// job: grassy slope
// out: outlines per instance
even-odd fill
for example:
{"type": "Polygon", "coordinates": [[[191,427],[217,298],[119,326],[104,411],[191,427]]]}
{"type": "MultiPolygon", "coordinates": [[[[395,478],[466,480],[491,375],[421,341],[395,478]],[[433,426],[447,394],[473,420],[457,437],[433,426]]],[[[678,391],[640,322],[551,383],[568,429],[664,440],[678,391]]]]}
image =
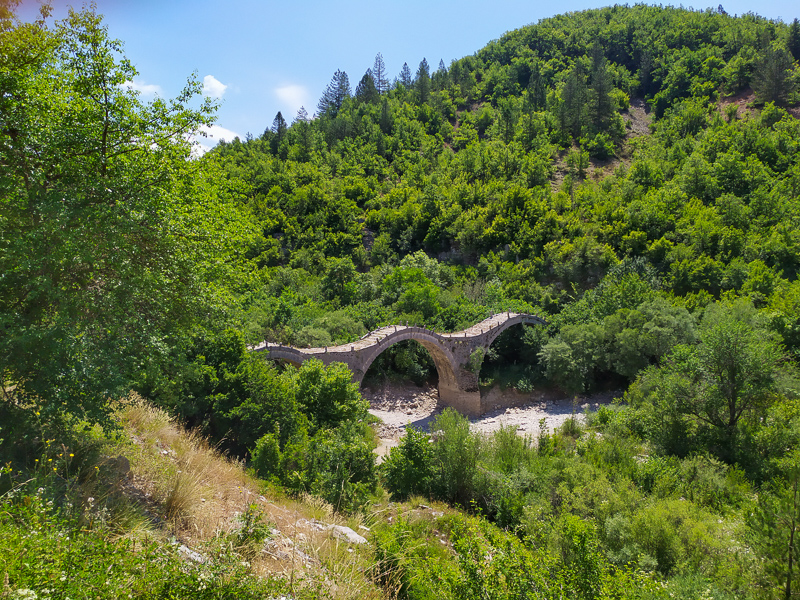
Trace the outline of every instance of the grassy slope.
{"type": "Polygon", "coordinates": [[[225,598],[228,592],[248,597],[246,590],[286,592],[300,598],[380,598],[384,594],[363,574],[372,558],[371,546],[351,546],[333,536],[325,525],[363,526],[363,517],[348,520],[333,513],[330,506],[314,498],[289,499],[248,474],[242,464],[221,455],[197,434],[180,429],[164,412],[135,397],[117,411],[123,431],[112,440],[95,431],[78,448],[46,448],[39,463],[49,465],[25,480],[15,476],[17,486],[0,498],[0,556],[15,556],[0,568],[6,583],[0,591],[0,598],[24,597],[26,588],[41,597],[66,597],[70,587],[98,586],[91,597],[117,597],[125,591],[136,597],[162,597],[147,577],[138,585],[129,586],[137,571],[158,573],[157,579],[178,590],[183,577],[200,598],[204,581],[226,581],[230,588],[211,590],[225,598]],[[104,577],[103,584],[92,581],[104,577]]]}

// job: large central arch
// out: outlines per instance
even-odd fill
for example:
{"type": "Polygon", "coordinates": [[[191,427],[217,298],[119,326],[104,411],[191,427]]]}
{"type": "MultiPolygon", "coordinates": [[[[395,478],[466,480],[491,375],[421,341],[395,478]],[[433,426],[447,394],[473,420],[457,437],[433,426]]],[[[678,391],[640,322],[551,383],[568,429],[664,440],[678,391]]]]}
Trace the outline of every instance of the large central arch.
{"type": "Polygon", "coordinates": [[[494,315],[463,331],[441,334],[424,328],[404,325],[394,325],[375,330],[353,343],[332,347],[300,349],[267,342],[254,348],[253,351],[266,352],[270,358],[298,364],[309,358],[319,358],[323,363],[342,362],[347,364],[353,374],[353,378],[360,386],[369,367],[380,354],[396,343],[407,340],[415,340],[428,350],[435,364],[439,378],[439,399],[442,404],[452,407],[467,415],[480,415],[483,411],[478,383],[478,373],[470,367],[470,357],[481,348],[484,354],[500,333],[509,327],[519,324],[547,324],[544,320],[534,315],[507,312],[494,315]]]}

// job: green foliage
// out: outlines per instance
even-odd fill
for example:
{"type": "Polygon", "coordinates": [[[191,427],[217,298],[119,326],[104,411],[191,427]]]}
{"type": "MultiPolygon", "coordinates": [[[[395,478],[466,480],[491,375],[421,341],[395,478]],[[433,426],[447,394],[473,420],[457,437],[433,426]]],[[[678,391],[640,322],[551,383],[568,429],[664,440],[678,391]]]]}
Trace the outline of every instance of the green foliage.
{"type": "MultiPolygon", "coordinates": [[[[576,414],[553,432],[543,424],[535,442],[506,429],[482,439],[452,410],[437,417],[429,435],[410,430],[379,471],[394,500],[418,494],[460,505],[486,518],[447,515],[436,522],[409,516],[376,526],[376,579],[391,593],[410,598],[613,597],[752,597],[782,594],[798,574],[793,540],[796,479],[788,450],[800,443],[795,362],[800,346],[797,275],[800,270],[800,124],[784,106],[795,102],[797,27],[755,16],[642,5],[568,13],[507,33],[478,52],[431,73],[426,60],[390,87],[380,55],[351,96],[347,76],[337,71],[314,120],[302,109],[290,126],[279,113],[264,136],[220,144],[203,159],[191,159],[183,134],[210,122],[210,106],[187,108],[199,85],[192,80],[177,101],[144,103],[122,84],[136,75],[95,15],[85,10],[52,28],[16,23],[8,13],[3,4],[0,160],[4,166],[0,207],[0,367],[4,394],[0,412],[2,458],[22,465],[72,419],[103,420],[110,399],[134,387],[241,457],[249,455],[255,472],[294,491],[320,495],[341,511],[363,511],[379,488],[365,404],[345,367],[308,361],[298,369],[274,366],[245,351],[265,339],[310,347],[350,342],[380,326],[405,321],[445,331],[461,330],[499,311],[535,312],[548,318],[549,327],[511,328],[466,364],[483,385],[501,383],[529,393],[542,387],[573,393],[626,388],[627,407],[603,408],[584,425],[576,414]],[[760,109],[719,100],[753,86],[760,109]]],[[[389,347],[372,365],[369,381],[405,376],[419,383],[436,378],[429,352],[414,342],[389,347]]],[[[25,535],[42,540],[42,565],[14,562],[14,571],[53,581],[64,544],[31,526],[25,535]]],[[[246,513],[235,545],[256,547],[266,530],[257,513],[246,513]]],[[[214,597],[238,595],[236,574],[215,579],[214,597]]],[[[159,580],[200,583],[193,570],[167,567],[159,580]]],[[[20,503],[0,517],[3,536],[22,521],[20,503]]],[[[111,565],[103,556],[82,550],[68,560],[111,565]]],[[[136,593],[159,595],[146,575],[136,593]]],[[[2,548],[15,560],[22,541],[2,548]]],[[[95,550],[117,544],[92,538],[95,550]]]]}
{"type": "MultiPolygon", "coordinates": [[[[101,519],[93,519],[90,524],[79,522],[67,507],[59,508],[40,494],[19,491],[3,497],[0,515],[0,549],[4,557],[4,594],[11,598],[80,597],[90,590],[93,597],[110,599],[122,597],[141,598],[188,597],[210,599],[230,597],[255,599],[288,592],[288,583],[280,578],[261,579],[252,577],[236,555],[219,554],[205,564],[194,563],[181,557],[176,546],[150,540],[142,541],[116,535],[104,526],[101,519]]],[[[250,525],[255,527],[256,523],[252,518],[250,525]]],[[[251,542],[253,533],[246,535],[251,542]]]]}
{"type": "Polygon", "coordinates": [[[476,599],[490,596],[499,599],[519,598],[532,593],[547,597],[565,595],[584,598],[599,597],[635,598],[658,589],[658,585],[646,575],[625,568],[612,570],[592,546],[590,527],[577,528],[564,547],[571,560],[567,566],[557,556],[545,549],[529,547],[512,534],[478,519],[459,515],[448,515],[433,521],[399,518],[389,526],[382,527],[376,531],[376,566],[373,576],[387,590],[409,599],[458,598],[476,599]],[[451,560],[438,543],[427,543],[431,536],[443,535],[438,531],[443,529],[452,544],[455,560],[451,560]]]}
{"type": "Polygon", "coordinates": [[[768,103],[773,102],[779,105],[785,104],[794,90],[795,84],[792,78],[792,56],[786,48],[769,45],[763,52],[762,56],[756,61],[753,80],[753,87],[760,102],[768,103]]]}
{"type": "Polygon", "coordinates": [[[798,547],[797,531],[799,518],[798,509],[800,498],[800,459],[796,448],[788,451],[778,460],[783,476],[774,482],[760,495],[754,511],[749,515],[748,522],[749,533],[754,544],[768,560],[763,567],[764,588],[776,595],[781,594],[785,597],[791,598],[794,593],[791,588],[797,584],[800,553],[798,547]]]}
{"type": "Polygon", "coordinates": [[[271,532],[274,528],[274,524],[264,518],[264,516],[256,504],[249,504],[246,509],[238,518],[238,528],[232,535],[235,546],[239,553],[249,558],[256,556],[263,546],[264,542],[273,534],[271,532]]]}
{"type": "Polygon", "coordinates": [[[336,363],[326,368],[321,361],[311,359],[304,362],[297,371],[291,375],[295,389],[295,397],[299,407],[308,415],[313,426],[323,428],[336,427],[340,422],[361,420],[365,418],[368,406],[359,393],[357,384],[353,383],[350,371],[344,364],[336,363]]]}
{"type": "Polygon", "coordinates": [[[366,381],[371,384],[384,385],[386,381],[409,380],[420,386],[428,382],[435,381],[436,374],[436,368],[430,353],[417,342],[408,339],[408,341],[396,343],[383,352],[371,365],[365,377],[366,381]]]}
{"type": "Polygon", "coordinates": [[[320,496],[330,503],[337,511],[348,512],[355,512],[363,510],[376,490],[377,480],[372,432],[366,424],[347,421],[332,430],[321,430],[309,440],[308,457],[308,468],[303,478],[308,482],[308,491],[320,496]]]}
{"type": "Polygon", "coordinates": [[[1,248],[0,317],[4,334],[0,343],[0,369],[3,386],[14,386],[19,402],[56,420],[74,417],[98,421],[108,417],[108,399],[126,393],[141,369],[165,369],[170,359],[169,348],[184,342],[195,326],[224,318],[224,286],[230,284],[239,259],[252,239],[253,228],[237,205],[238,197],[214,161],[193,162],[188,136],[211,122],[213,106],[208,100],[197,110],[189,107],[202,85],[192,77],[177,100],[142,102],[137,92],[124,85],[138,74],[120,53],[121,43],[109,38],[98,14],[85,9],[48,29],[43,20],[34,24],[8,23],[1,32],[4,130],[0,134],[0,161],[4,166],[0,206],[1,248]]]}
{"type": "Polygon", "coordinates": [[[281,462],[281,451],[278,437],[274,434],[266,434],[257,440],[255,446],[252,451],[252,458],[251,463],[257,474],[262,478],[268,480],[280,473],[281,462]]]}
{"type": "Polygon", "coordinates": [[[434,474],[433,485],[435,495],[449,502],[467,506],[472,497],[477,469],[480,439],[470,431],[468,420],[451,408],[447,408],[435,418],[431,425],[433,433],[433,470],[434,474]]]}
{"type": "Polygon", "coordinates": [[[388,456],[380,466],[384,476],[384,482],[393,499],[402,500],[414,495],[429,496],[431,492],[433,475],[433,464],[434,456],[430,438],[427,434],[412,428],[408,428],[399,445],[391,449],[388,456]]]}
{"type": "Polygon", "coordinates": [[[755,476],[764,465],[752,452],[754,437],[781,392],[791,392],[784,383],[784,354],[774,335],[763,328],[756,318],[752,304],[741,301],[728,306],[713,305],[707,309],[700,328],[699,345],[677,345],[660,369],[646,371],[628,393],[629,401],[641,411],[641,432],[655,442],[663,451],[683,455],[695,448],[704,447],[726,462],[737,462],[755,476]]]}

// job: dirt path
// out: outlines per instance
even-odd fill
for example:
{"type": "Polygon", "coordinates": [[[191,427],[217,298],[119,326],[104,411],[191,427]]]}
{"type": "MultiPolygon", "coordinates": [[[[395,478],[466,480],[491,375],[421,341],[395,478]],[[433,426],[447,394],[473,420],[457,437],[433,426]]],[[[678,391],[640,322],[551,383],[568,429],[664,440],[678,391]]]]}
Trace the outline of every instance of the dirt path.
{"type": "MultiPolygon", "coordinates": [[[[582,421],[585,409],[595,410],[602,404],[610,403],[619,393],[603,393],[586,398],[546,397],[542,394],[533,394],[527,397],[512,391],[491,390],[498,404],[504,398],[516,406],[495,409],[481,416],[469,419],[473,431],[489,434],[503,426],[515,427],[520,434],[537,435],[540,428],[540,420],[544,418],[546,428],[551,432],[574,414],[582,421]]],[[[370,413],[381,419],[382,424],[377,427],[380,442],[377,452],[380,457],[386,455],[391,447],[397,446],[408,425],[426,431],[432,421],[443,409],[437,405],[438,395],[436,388],[431,386],[421,387],[407,385],[403,386],[387,386],[381,389],[363,389],[362,394],[370,403],[370,413]]]]}

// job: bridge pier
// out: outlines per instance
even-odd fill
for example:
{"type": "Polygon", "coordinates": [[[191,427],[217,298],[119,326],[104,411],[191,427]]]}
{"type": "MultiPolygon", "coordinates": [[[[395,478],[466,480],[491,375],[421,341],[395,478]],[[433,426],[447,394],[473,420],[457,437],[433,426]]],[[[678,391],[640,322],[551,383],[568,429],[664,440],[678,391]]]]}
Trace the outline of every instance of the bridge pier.
{"type": "Polygon", "coordinates": [[[473,391],[467,391],[440,384],[438,389],[440,404],[450,407],[467,416],[480,416],[483,412],[481,404],[481,395],[479,390],[473,391]]]}

